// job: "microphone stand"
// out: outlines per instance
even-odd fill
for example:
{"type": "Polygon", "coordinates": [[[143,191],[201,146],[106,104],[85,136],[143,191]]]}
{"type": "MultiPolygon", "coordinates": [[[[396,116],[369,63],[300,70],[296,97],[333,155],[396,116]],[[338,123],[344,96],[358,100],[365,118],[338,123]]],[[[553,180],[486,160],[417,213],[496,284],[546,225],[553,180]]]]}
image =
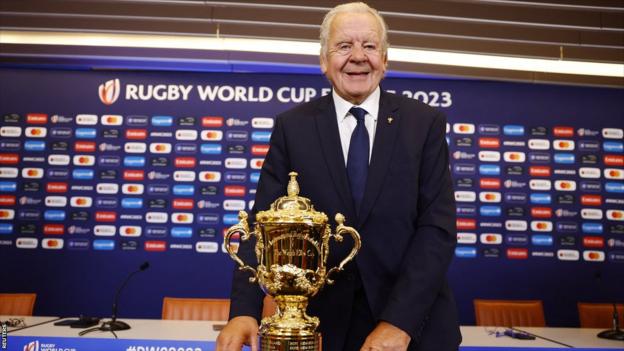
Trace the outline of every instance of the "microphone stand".
{"type": "Polygon", "coordinates": [[[149,266],[149,262],[144,262],[139,268],[139,269],[131,273],[124,281],[117,291],[114,300],[112,307],[112,313],[111,320],[103,322],[100,326],[94,327],[80,332],[79,335],[82,336],[86,334],[97,330],[102,331],[109,331],[117,338],[115,331],[131,329],[130,325],[122,321],[117,321],[117,309],[119,296],[121,292],[126,285],[129,281],[135,274],[146,270],[149,266]]]}
{"type": "Polygon", "coordinates": [[[596,335],[600,338],[624,341],[624,331],[620,329],[619,324],[619,317],[616,303],[613,303],[613,329],[603,331],[596,335]]]}

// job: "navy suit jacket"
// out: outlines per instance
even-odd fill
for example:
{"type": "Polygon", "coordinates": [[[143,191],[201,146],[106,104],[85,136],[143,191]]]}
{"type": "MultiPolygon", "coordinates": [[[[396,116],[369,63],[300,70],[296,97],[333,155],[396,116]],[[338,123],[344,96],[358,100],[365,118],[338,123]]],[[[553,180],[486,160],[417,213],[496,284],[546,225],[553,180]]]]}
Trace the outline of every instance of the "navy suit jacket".
{"type": "MultiPolygon", "coordinates": [[[[334,104],[331,94],[301,105],[277,116],[268,154],[265,159],[257,189],[254,212],[268,209],[274,200],[285,195],[289,171],[297,171],[302,196],[310,198],[316,209],[330,216],[332,228],[334,215],[341,212],[346,218],[346,224],[355,227],[361,235],[362,245],[354,263],[348,264],[345,272],[335,276],[336,285],[326,286],[310,301],[308,313],[320,318],[324,350],[341,351],[349,321],[354,290],[358,284],[353,264],[357,266],[373,317],[377,320],[384,320],[406,331],[412,338],[409,350],[455,350],[461,340],[455,303],[445,277],[456,246],[455,207],[445,134],[446,122],[443,114],[416,100],[382,92],[378,119],[364,197],[357,217],[352,201],[339,134],[334,104]]],[[[231,317],[242,315],[260,317],[263,296],[257,284],[249,284],[249,272],[236,271],[233,278],[231,317]]],[[[327,269],[337,265],[350,251],[352,243],[347,240],[342,243],[331,242],[327,269]]],[[[244,261],[257,264],[253,250],[253,242],[242,242],[238,253],[244,261]]]]}

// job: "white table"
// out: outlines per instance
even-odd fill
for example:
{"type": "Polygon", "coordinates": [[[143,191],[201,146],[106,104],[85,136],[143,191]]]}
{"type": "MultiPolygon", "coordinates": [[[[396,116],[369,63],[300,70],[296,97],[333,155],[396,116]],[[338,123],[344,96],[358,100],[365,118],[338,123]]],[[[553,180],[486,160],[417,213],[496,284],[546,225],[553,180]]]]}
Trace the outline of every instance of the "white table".
{"type": "MultiPolygon", "coordinates": [[[[58,348],[73,348],[86,351],[106,349],[110,351],[143,350],[148,350],[148,346],[181,348],[187,351],[209,351],[214,349],[214,342],[219,334],[213,327],[225,322],[205,321],[189,321],[142,319],[121,319],[130,325],[132,329],[116,332],[119,339],[115,339],[113,333],[97,331],[81,336],[77,334],[84,329],[77,329],[66,326],[54,326],[55,317],[24,317],[27,325],[50,321],[49,323],[14,331],[8,333],[8,350],[22,351],[27,344],[35,342],[53,344],[58,348]]],[[[544,339],[528,340],[513,339],[507,336],[497,337],[488,333],[493,328],[477,326],[461,326],[463,340],[461,347],[465,350],[478,350],[483,347],[491,350],[512,350],[516,348],[555,349],[565,349],[565,346],[544,339]]],[[[600,339],[595,336],[601,329],[557,328],[527,328],[521,329],[536,335],[564,343],[575,347],[589,349],[617,349],[624,350],[624,342],[600,339]]],[[[0,320],[6,320],[6,316],[0,316],[0,320]]]]}
{"type": "MultiPolygon", "coordinates": [[[[595,336],[603,329],[579,328],[556,328],[518,327],[517,329],[539,336],[566,344],[576,348],[615,349],[624,350],[624,342],[611,340],[602,339],[595,336]]],[[[494,327],[471,326],[462,326],[461,331],[463,338],[461,347],[476,347],[480,346],[493,347],[514,347],[537,348],[565,348],[565,346],[544,339],[526,340],[513,339],[506,336],[497,337],[488,333],[488,331],[494,330],[494,327]]],[[[500,332],[505,328],[497,328],[500,332]]]]}
{"type": "MultiPolygon", "coordinates": [[[[29,327],[37,324],[51,322],[49,321],[54,321],[58,320],[58,317],[50,316],[22,316],[4,315],[0,315],[0,322],[8,321],[14,319],[18,319],[24,322],[25,327],[29,327]]],[[[12,331],[18,329],[25,328],[21,325],[16,327],[7,327],[8,331],[12,331]]]]}

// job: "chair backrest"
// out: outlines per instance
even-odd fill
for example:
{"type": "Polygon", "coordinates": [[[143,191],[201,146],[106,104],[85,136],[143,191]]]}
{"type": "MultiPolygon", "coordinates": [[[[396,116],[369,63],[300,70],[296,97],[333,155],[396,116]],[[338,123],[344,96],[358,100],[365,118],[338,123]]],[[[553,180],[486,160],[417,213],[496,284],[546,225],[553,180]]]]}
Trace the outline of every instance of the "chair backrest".
{"type": "Polygon", "coordinates": [[[263,318],[274,315],[278,306],[277,305],[273,297],[269,295],[266,295],[263,301],[262,319],[263,318]]]}
{"type": "Polygon", "coordinates": [[[184,298],[164,297],[162,311],[162,319],[189,320],[210,320],[227,321],[229,316],[230,299],[216,299],[194,298],[184,298]]]}
{"type": "MultiPolygon", "coordinates": [[[[605,329],[612,328],[613,324],[613,304],[605,303],[592,303],[578,302],[577,305],[579,315],[580,327],[583,328],[598,328],[605,329]]],[[[624,305],[618,303],[617,308],[619,319],[619,323],[620,327],[624,326],[624,305]]]]}
{"type": "Polygon", "coordinates": [[[542,302],[539,300],[493,300],[475,299],[474,302],[476,321],[476,325],[509,327],[516,326],[523,326],[542,327],[546,326],[542,302]]]}
{"type": "Polygon", "coordinates": [[[33,293],[0,293],[0,315],[13,315],[32,316],[33,312],[34,305],[36,298],[37,294],[33,293]]]}

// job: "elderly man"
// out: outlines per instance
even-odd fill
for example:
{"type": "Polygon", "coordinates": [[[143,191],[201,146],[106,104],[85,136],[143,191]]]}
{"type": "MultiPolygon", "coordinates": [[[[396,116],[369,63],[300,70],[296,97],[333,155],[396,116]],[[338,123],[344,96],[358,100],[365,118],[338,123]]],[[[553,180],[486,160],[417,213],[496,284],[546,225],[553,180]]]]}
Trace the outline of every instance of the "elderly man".
{"type": "MultiPolygon", "coordinates": [[[[290,170],[298,172],[302,195],[311,199],[316,209],[332,215],[338,212],[345,214],[348,223],[361,233],[362,247],[354,262],[346,267],[346,272],[336,277],[336,284],[325,288],[309,302],[309,314],[320,318],[324,350],[457,350],[461,339],[454,300],[445,278],[456,243],[455,212],[452,184],[448,168],[448,153],[445,137],[445,119],[442,114],[419,102],[381,91],[379,85],[387,66],[387,28],[379,13],[362,2],[336,6],[326,15],[321,28],[321,68],[333,86],[332,93],[277,116],[269,151],[263,167],[256,195],[255,210],[265,210],[277,198],[284,195],[290,170]]],[[[216,350],[239,350],[244,343],[257,348],[258,321],[262,306],[262,294],[258,286],[248,283],[248,272],[238,271],[234,274],[230,320],[219,336],[216,350]]],[[[334,266],[346,255],[349,245],[333,245],[330,250],[328,267],[334,266]]],[[[239,253],[247,262],[255,262],[252,244],[242,243],[239,253]]]]}

